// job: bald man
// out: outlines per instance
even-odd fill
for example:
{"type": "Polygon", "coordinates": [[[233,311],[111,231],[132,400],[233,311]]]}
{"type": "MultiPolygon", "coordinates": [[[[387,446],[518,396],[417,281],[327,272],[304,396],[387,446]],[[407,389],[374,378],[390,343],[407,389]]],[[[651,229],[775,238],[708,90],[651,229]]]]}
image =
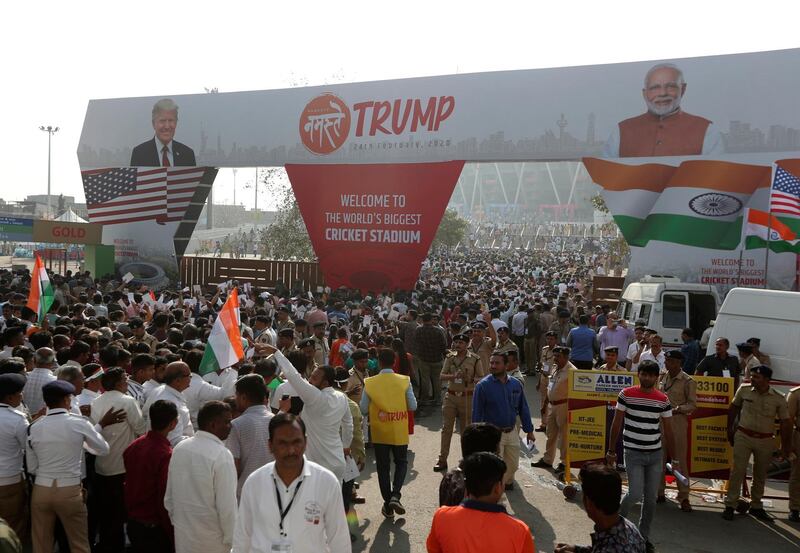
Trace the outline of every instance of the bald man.
{"type": "Polygon", "coordinates": [[[163,377],[163,384],[154,390],[148,398],[142,411],[150,429],[149,411],[152,404],[161,399],[168,401],[176,405],[178,412],[178,422],[174,429],[169,433],[167,437],[173,447],[181,441],[194,435],[194,429],[191,421],[189,409],[186,400],[181,392],[189,387],[191,380],[191,370],[187,364],[180,361],[175,361],[166,366],[163,377]]]}

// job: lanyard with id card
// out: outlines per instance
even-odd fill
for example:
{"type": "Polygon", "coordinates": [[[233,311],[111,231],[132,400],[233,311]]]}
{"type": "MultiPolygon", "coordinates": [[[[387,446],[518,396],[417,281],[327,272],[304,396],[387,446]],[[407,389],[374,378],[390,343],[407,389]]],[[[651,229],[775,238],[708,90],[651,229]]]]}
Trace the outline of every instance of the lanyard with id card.
{"type": "Polygon", "coordinates": [[[271,544],[270,553],[292,553],[292,544],[289,540],[284,528],[283,523],[293,504],[297,496],[299,490],[304,480],[299,481],[286,508],[284,510],[280,492],[279,492],[277,481],[273,478],[280,519],[279,518],[280,537],[278,541],[271,544]]]}

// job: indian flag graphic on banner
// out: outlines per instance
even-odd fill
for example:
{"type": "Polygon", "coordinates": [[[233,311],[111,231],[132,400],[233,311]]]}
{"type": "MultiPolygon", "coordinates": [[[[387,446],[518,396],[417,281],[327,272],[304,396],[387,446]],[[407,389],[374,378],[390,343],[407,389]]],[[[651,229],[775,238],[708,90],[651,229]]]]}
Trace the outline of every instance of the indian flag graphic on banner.
{"type": "Polygon", "coordinates": [[[241,360],[244,356],[239,320],[239,302],[237,289],[233,288],[217,317],[212,328],[198,372],[201,376],[217,370],[229,367],[241,360]]]}
{"type": "Polygon", "coordinates": [[[40,256],[36,253],[34,266],[31,278],[31,282],[30,291],[27,303],[28,308],[37,313],[38,317],[37,322],[41,325],[54,300],[54,291],[46,270],[40,256]]]}
{"type": "Polygon", "coordinates": [[[652,240],[703,248],[734,250],[740,246],[744,209],[751,206],[767,207],[771,181],[771,167],[710,160],[698,160],[686,161],[677,166],[652,163],[634,165],[586,157],[583,161],[593,181],[603,188],[603,198],[627,242],[632,246],[644,247],[652,240]]]}
{"type": "Polygon", "coordinates": [[[752,249],[765,248],[769,245],[770,250],[776,253],[791,252],[800,253],[800,241],[796,232],[773,215],[767,212],[748,208],[744,230],[745,242],[745,249],[752,249]]]}

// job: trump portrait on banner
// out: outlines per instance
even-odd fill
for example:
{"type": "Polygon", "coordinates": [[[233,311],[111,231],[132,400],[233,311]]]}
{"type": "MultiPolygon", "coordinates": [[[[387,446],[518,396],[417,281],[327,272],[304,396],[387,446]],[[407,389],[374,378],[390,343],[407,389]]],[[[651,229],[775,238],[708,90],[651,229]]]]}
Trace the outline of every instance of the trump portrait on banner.
{"type": "Polygon", "coordinates": [[[648,157],[694,155],[717,155],[725,152],[722,138],[712,121],[702,117],[690,114],[682,110],[681,103],[687,88],[682,71],[677,66],[667,63],[661,63],[652,67],[646,74],[642,93],[647,109],[646,113],[619,122],[606,143],[604,151],[605,157],[648,157]]]}
{"type": "Polygon", "coordinates": [[[135,167],[159,167],[182,166],[196,166],[194,151],[187,146],[174,140],[178,119],[178,106],[172,99],[164,98],[155,103],[152,110],[152,125],[155,132],[154,137],[136,146],[132,152],[130,166],[135,167]]]}

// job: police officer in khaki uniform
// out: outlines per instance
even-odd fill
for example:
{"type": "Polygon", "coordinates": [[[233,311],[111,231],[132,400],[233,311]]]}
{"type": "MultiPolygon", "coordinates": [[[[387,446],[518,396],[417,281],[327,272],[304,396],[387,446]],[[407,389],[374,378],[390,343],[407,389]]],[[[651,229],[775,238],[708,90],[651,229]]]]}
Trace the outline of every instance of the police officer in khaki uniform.
{"type": "MultiPolygon", "coordinates": [[[[665,361],[666,373],[659,375],[658,389],[668,396],[672,409],[672,430],[674,442],[674,458],[680,462],[680,466],[685,470],[688,466],[688,435],[689,423],[688,418],[696,408],[696,381],[682,370],[682,366],[684,357],[680,350],[665,351],[665,361]]],[[[689,500],[689,486],[683,484],[676,479],[678,490],[677,500],[683,512],[691,512],[692,508],[689,500]]],[[[662,469],[662,477],[658,495],[657,502],[662,503],[666,501],[665,494],[665,481],[662,469]]],[[[664,454],[664,466],[669,460],[665,449],[664,454]]]]}
{"type": "Polygon", "coordinates": [[[465,334],[460,334],[453,337],[453,351],[446,356],[440,379],[449,384],[446,396],[443,402],[442,412],[443,416],[443,425],[439,458],[433,470],[437,472],[443,472],[447,470],[447,462],[455,421],[458,417],[461,432],[471,420],[472,399],[475,384],[486,375],[482,369],[480,357],[466,350],[469,339],[465,334]]]}
{"type": "Polygon", "coordinates": [[[791,450],[791,423],[785,398],[776,390],[770,387],[772,371],[769,367],[762,365],[751,369],[751,383],[743,385],[737,390],[729,410],[729,421],[728,436],[733,448],[733,462],[723,516],[724,520],[733,520],[735,508],[737,505],[751,454],[754,460],[750,508],[749,513],[763,521],[774,520],[763,508],[762,500],[768,467],[772,459],[775,447],[774,436],[774,422],[777,417],[781,422],[781,441],[783,458],[789,458],[791,450]]]}
{"type": "Polygon", "coordinates": [[[298,349],[295,343],[295,331],[289,327],[278,331],[278,339],[277,348],[286,356],[290,351],[294,351],[298,349]]]}
{"type": "MultiPolygon", "coordinates": [[[[326,323],[323,321],[318,321],[313,326],[313,335],[311,338],[314,342],[315,351],[314,354],[314,360],[318,367],[320,366],[329,364],[330,348],[325,333],[326,323]]],[[[335,329],[331,331],[335,333],[335,329]]]]}
{"type": "Polygon", "coordinates": [[[569,360],[570,348],[563,346],[557,346],[553,349],[554,355],[554,366],[553,371],[549,378],[548,393],[549,412],[547,417],[546,432],[547,440],[545,453],[539,461],[531,464],[532,467],[547,468],[552,468],[555,457],[556,445],[560,448],[561,461],[556,469],[557,473],[565,469],[563,461],[566,456],[567,446],[568,386],[568,376],[570,370],[578,370],[569,360]]]}
{"type": "Polygon", "coordinates": [[[619,348],[616,346],[608,346],[603,349],[605,356],[605,363],[597,367],[597,370],[608,371],[626,371],[625,367],[618,362],[619,348]]]}
{"type": "Polygon", "coordinates": [[[535,430],[541,432],[546,432],[546,426],[548,402],[548,389],[549,377],[555,365],[554,356],[554,349],[557,345],[557,333],[553,331],[548,331],[545,335],[546,345],[543,347],[539,356],[540,372],[537,388],[540,394],[541,406],[540,415],[541,413],[541,426],[535,430]]]}
{"type": "Polygon", "coordinates": [[[792,444],[792,453],[790,456],[792,463],[791,473],[789,483],[789,507],[790,511],[789,520],[795,522],[800,522],[800,386],[791,389],[787,397],[788,411],[791,424],[794,426],[792,444]]]}
{"type": "Polygon", "coordinates": [[[471,340],[468,346],[468,351],[478,356],[481,361],[482,370],[484,374],[488,374],[489,366],[489,360],[496,344],[496,333],[493,326],[489,321],[488,325],[485,321],[473,321],[471,324],[471,340]],[[489,334],[487,337],[487,329],[489,334]]]}

